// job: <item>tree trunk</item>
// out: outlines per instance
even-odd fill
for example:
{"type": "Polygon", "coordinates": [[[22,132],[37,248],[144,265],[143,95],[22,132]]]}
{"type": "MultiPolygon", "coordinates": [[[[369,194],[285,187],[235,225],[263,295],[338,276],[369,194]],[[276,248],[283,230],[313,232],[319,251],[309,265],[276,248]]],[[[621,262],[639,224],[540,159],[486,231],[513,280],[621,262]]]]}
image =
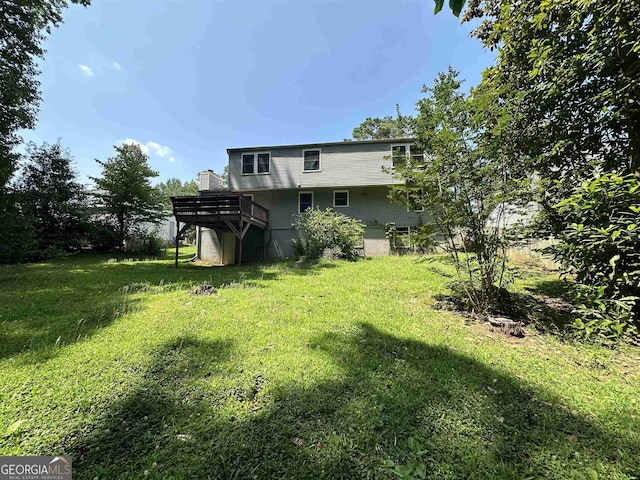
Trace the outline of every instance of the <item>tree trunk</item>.
{"type": "Polygon", "coordinates": [[[124,250],[124,217],[123,213],[119,213],[118,216],[118,233],[119,245],[119,249],[122,253],[124,250]]]}

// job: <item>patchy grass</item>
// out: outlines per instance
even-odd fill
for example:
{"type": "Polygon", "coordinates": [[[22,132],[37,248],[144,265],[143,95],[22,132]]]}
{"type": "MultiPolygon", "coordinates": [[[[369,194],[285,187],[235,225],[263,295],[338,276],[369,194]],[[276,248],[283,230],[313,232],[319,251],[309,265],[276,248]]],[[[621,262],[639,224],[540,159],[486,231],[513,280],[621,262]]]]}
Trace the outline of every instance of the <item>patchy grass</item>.
{"type": "MultiPolygon", "coordinates": [[[[169,258],[150,261],[109,261],[108,257],[75,257],[47,264],[0,267],[0,455],[70,454],[74,459],[75,478],[396,478],[401,475],[437,478],[635,478],[640,470],[640,353],[636,350],[566,343],[531,330],[523,340],[490,333],[483,325],[467,325],[461,316],[431,309],[434,295],[442,292],[448,266],[407,257],[309,264],[286,262],[225,268],[183,264],[175,271],[169,258]],[[208,295],[190,294],[203,282],[218,290],[208,295]]],[[[550,274],[526,276],[517,288],[549,294],[558,288],[550,274]]]]}

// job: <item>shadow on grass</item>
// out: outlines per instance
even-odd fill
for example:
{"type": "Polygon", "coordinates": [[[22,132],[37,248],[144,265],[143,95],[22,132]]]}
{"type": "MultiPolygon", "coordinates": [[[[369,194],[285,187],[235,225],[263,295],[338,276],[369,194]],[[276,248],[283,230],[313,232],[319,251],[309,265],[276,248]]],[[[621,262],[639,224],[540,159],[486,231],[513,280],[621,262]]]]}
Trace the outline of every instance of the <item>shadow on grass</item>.
{"type": "MultiPolygon", "coordinates": [[[[190,407],[203,401],[195,387],[206,379],[229,358],[232,351],[232,343],[224,341],[207,342],[185,336],[167,344],[156,351],[153,362],[142,376],[141,383],[112,409],[103,412],[101,423],[86,435],[75,437],[69,451],[73,451],[75,466],[81,478],[85,475],[89,478],[121,478],[142,476],[142,471],[130,468],[150,455],[157,456],[160,461],[174,459],[171,451],[181,452],[193,445],[187,426],[207,420],[199,416],[205,409],[190,407]]],[[[193,461],[192,455],[186,455],[184,460],[193,461]]]]}
{"type": "MultiPolygon", "coordinates": [[[[310,478],[396,478],[391,471],[391,462],[411,468],[421,465],[428,478],[583,478],[633,475],[640,470],[639,445],[630,435],[632,428],[622,432],[607,432],[595,421],[570,410],[547,393],[451,349],[393,336],[364,323],[349,332],[323,334],[313,339],[309,346],[311,353],[334,364],[333,376],[315,382],[305,379],[289,384],[273,384],[266,371],[229,374],[221,365],[232,354],[230,343],[204,343],[195,339],[176,340],[160,349],[137,387],[124,398],[106,408],[99,423],[68,437],[62,448],[75,459],[76,478],[192,478],[310,478]]],[[[615,424],[626,425],[637,420],[620,417],[615,424]]]]}
{"type": "Polygon", "coordinates": [[[516,319],[521,320],[530,325],[540,332],[554,334],[564,335],[569,333],[569,328],[574,319],[572,312],[574,308],[572,304],[561,298],[553,296],[546,296],[542,297],[520,292],[510,294],[512,304],[504,313],[509,316],[516,319]]]}
{"type": "Polygon", "coordinates": [[[575,295],[574,285],[566,280],[560,279],[556,279],[552,280],[540,280],[531,285],[527,286],[526,290],[535,295],[550,297],[561,298],[567,301],[572,301],[575,295]]]}
{"type": "Polygon", "coordinates": [[[27,363],[36,363],[55,356],[61,351],[59,347],[87,339],[99,329],[107,326],[122,315],[144,307],[144,299],[131,297],[132,293],[150,291],[159,285],[176,290],[189,288],[205,283],[217,288],[225,285],[243,283],[254,287],[265,281],[276,281],[282,274],[310,275],[336,266],[325,262],[304,264],[284,262],[278,264],[265,262],[242,266],[215,268],[183,262],[177,270],[170,262],[131,261],[108,262],[114,255],[70,257],[46,263],[0,267],[0,282],[3,286],[0,296],[0,305],[4,305],[0,313],[0,360],[23,354],[20,361],[27,363]]]}
{"type": "Polygon", "coordinates": [[[569,333],[569,328],[574,319],[572,312],[574,308],[575,296],[573,284],[562,279],[547,279],[543,280],[537,280],[525,287],[524,292],[510,292],[510,307],[504,313],[525,321],[541,332],[564,335],[569,333]]]}

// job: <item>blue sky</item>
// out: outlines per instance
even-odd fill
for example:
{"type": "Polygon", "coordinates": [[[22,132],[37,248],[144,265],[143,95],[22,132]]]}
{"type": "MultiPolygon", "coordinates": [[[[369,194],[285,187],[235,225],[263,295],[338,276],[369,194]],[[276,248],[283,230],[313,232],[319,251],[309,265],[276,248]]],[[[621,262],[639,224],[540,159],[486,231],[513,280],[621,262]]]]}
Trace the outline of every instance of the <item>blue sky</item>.
{"type": "Polygon", "coordinates": [[[482,70],[493,62],[493,53],[484,50],[479,41],[468,37],[469,25],[463,25],[445,9],[434,17],[432,0],[394,0],[378,1],[350,0],[272,1],[96,0],[89,8],[73,6],[65,12],[65,23],[53,32],[46,44],[48,53],[41,65],[42,106],[36,130],[22,133],[25,141],[53,142],[58,138],[73,152],[81,179],[101,173],[95,158],[103,160],[114,154],[113,145],[127,140],[141,143],[161,181],[173,177],[189,180],[208,167],[221,172],[227,160],[226,148],[235,147],[343,140],[367,116],[393,115],[396,102],[405,114],[413,113],[423,84],[431,84],[436,74],[451,65],[460,72],[468,87],[479,82],[482,70]]]}

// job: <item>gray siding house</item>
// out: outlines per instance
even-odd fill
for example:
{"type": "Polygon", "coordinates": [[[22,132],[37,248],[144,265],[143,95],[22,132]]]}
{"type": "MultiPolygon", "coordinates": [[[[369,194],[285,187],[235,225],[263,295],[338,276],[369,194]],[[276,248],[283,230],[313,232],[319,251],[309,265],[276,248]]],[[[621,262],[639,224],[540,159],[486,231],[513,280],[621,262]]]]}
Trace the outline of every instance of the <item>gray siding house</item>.
{"type": "MultiPolygon", "coordinates": [[[[292,240],[296,233],[292,226],[296,215],[309,208],[331,208],[362,221],[366,225],[363,241],[364,255],[371,256],[389,254],[389,243],[385,236],[385,223],[395,222],[398,228],[406,230],[429,220],[422,211],[414,211],[402,205],[391,203],[388,196],[390,186],[401,182],[393,178],[390,172],[394,159],[406,159],[406,155],[414,155],[410,139],[357,141],[235,148],[228,149],[229,173],[229,190],[251,200],[268,211],[268,224],[265,229],[250,226],[242,250],[242,257],[245,261],[262,257],[279,258],[292,256],[292,240]]],[[[234,250],[238,254],[237,238],[232,234],[200,229],[198,254],[201,259],[219,263],[234,263],[234,250]]]]}

